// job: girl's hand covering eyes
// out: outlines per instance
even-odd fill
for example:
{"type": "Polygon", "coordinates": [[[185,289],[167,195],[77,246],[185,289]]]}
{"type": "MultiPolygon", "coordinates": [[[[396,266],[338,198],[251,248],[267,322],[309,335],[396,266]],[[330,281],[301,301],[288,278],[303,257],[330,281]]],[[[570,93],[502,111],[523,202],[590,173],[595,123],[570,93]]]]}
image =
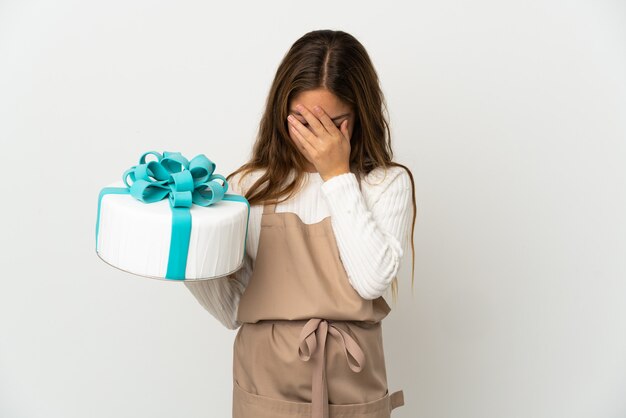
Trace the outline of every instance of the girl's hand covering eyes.
{"type": "Polygon", "coordinates": [[[350,135],[347,128],[348,124],[347,119],[342,122],[338,128],[324,110],[317,106],[311,111],[302,104],[295,106],[308,123],[306,126],[292,115],[288,116],[289,129],[296,138],[296,145],[308,158],[314,164],[324,181],[337,175],[350,172],[349,165],[350,149],[350,135]]]}

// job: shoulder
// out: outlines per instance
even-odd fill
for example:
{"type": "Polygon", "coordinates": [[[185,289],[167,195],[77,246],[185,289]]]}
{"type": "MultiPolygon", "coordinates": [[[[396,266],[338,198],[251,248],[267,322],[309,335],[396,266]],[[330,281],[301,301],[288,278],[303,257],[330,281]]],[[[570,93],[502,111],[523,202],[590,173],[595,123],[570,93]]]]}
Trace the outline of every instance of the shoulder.
{"type": "Polygon", "coordinates": [[[262,174],[264,170],[258,169],[249,172],[245,170],[240,172],[235,173],[228,181],[229,186],[229,190],[234,193],[240,194],[244,194],[248,191],[252,184],[254,184],[262,174]]]}
{"type": "Polygon", "coordinates": [[[363,177],[362,186],[372,193],[381,193],[388,189],[411,189],[412,185],[409,173],[404,167],[396,166],[391,166],[386,168],[380,167],[375,168],[363,177]]]}
{"type": "Polygon", "coordinates": [[[372,207],[382,199],[389,199],[405,201],[409,201],[413,188],[410,176],[405,167],[391,166],[386,168],[378,167],[362,177],[361,186],[362,193],[368,206],[372,207]]]}

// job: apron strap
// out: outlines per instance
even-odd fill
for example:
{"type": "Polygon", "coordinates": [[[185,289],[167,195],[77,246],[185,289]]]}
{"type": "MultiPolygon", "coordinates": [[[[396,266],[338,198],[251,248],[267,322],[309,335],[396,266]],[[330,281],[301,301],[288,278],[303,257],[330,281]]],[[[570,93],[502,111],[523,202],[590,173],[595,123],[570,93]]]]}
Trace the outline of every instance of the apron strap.
{"type": "Polygon", "coordinates": [[[263,209],[263,214],[275,213],[276,202],[272,204],[264,204],[263,209]]]}
{"type": "Polygon", "coordinates": [[[404,401],[403,390],[399,390],[395,392],[393,392],[390,396],[390,411],[396,408],[397,407],[404,405],[404,401]]]}
{"type": "Polygon", "coordinates": [[[361,348],[358,344],[347,332],[323,319],[319,318],[311,318],[303,327],[300,334],[299,341],[298,354],[302,361],[313,361],[312,392],[312,418],[329,418],[329,413],[328,392],[325,369],[325,347],[327,334],[329,333],[341,343],[350,369],[355,372],[359,372],[364,365],[365,355],[361,348]],[[352,364],[348,355],[349,353],[354,359],[356,364],[352,364]]]}

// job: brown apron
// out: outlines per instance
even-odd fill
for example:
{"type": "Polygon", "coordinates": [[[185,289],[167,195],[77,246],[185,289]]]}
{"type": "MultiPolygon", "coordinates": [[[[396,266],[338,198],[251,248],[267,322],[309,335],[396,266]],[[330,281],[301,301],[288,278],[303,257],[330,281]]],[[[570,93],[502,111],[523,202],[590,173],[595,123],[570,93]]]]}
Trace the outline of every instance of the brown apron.
{"type": "Polygon", "coordinates": [[[391,310],[382,296],[372,300],[363,299],[350,284],[340,257],[329,215],[318,223],[306,224],[293,212],[275,212],[276,203],[263,206],[259,246],[252,275],[239,303],[236,319],[242,323],[234,340],[232,418],[276,418],[297,417],[326,418],[341,417],[362,418],[389,418],[393,409],[404,404],[403,390],[388,393],[381,321],[391,310]]]}

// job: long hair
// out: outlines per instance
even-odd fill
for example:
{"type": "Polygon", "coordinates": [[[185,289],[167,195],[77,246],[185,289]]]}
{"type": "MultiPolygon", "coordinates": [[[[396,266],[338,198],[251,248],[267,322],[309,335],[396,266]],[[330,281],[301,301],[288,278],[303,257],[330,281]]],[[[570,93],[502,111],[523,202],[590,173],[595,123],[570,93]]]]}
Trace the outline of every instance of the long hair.
{"type": "MultiPolygon", "coordinates": [[[[256,140],[249,161],[227,176],[227,182],[236,174],[242,172],[240,179],[255,170],[262,169],[263,173],[245,192],[245,196],[251,205],[268,202],[278,203],[288,199],[299,190],[304,181],[306,159],[290,139],[286,120],[289,112],[289,103],[293,97],[304,91],[324,88],[354,109],[355,119],[350,144],[350,171],[355,173],[360,185],[361,177],[378,167],[400,166],[408,172],[412,185],[413,218],[411,232],[412,264],[412,289],[414,284],[415,252],[413,238],[416,216],[415,187],[412,173],[406,166],[392,161],[391,134],[386,116],[387,108],[376,71],[363,45],[351,35],[343,31],[317,30],[306,33],[294,43],[279,64],[266,101],[256,140]],[[295,170],[295,177],[290,176],[295,170]]],[[[397,296],[397,277],[391,283],[394,304],[397,296]]]]}

